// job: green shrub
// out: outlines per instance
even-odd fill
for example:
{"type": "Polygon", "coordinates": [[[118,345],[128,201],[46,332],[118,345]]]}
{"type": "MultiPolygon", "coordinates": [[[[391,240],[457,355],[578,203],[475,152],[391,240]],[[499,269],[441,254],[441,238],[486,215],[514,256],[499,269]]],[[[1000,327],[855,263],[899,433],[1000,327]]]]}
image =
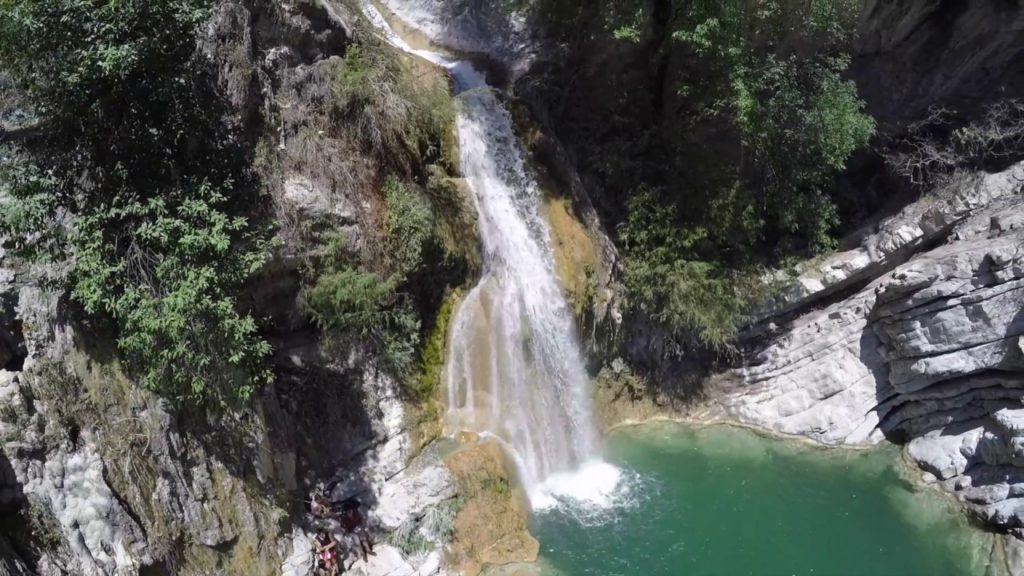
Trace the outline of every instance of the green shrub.
{"type": "Polygon", "coordinates": [[[394,287],[373,273],[346,267],[323,274],[318,278],[316,284],[307,290],[304,302],[313,320],[322,328],[328,330],[353,328],[362,335],[368,333],[377,321],[380,308],[391,303],[394,298],[394,287]]]}
{"type": "Polygon", "coordinates": [[[386,211],[382,241],[379,251],[386,268],[395,282],[400,283],[424,266],[424,253],[430,243],[437,242],[437,224],[429,202],[422,194],[412,193],[398,178],[390,177],[385,180],[383,188],[386,211]]]}
{"type": "Polygon", "coordinates": [[[269,256],[270,242],[241,217],[226,214],[224,194],[203,183],[193,189],[166,196],[109,207],[105,212],[79,216],[74,236],[77,281],[73,293],[89,313],[105,313],[117,320],[119,328],[118,346],[129,368],[141,377],[142,384],[149,389],[167,391],[182,397],[201,399],[228,390],[239,398],[247,398],[258,385],[271,379],[264,362],[271,349],[259,336],[254,318],[239,313],[234,298],[238,288],[260,269],[269,256]],[[108,234],[112,229],[120,232],[125,248],[121,250],[108,234]]]}
{"type": "Polygon", "coordinates": [[[248,167],[248,153],[223,120],[228,106],[217,94],[205,59],[194,57],[197,27],[209,16],[210,0],[162,0],[121,2],[0,0],[0,59],[35,107],[43,136],[29,148],[3,154],[0,187],[6,197],[0,204],[0,229],[22,253],[63,260],[73,265],[66,279],[71,292],[89,313],[108,316],[117,327],[119,349],[130,371],[147,387],[173,400],[222,403],[244,399],[270,375],[265,361],[270,347],[259,337],[254,319],[238,306],[237,294],[268,257],[270,231],[253,222],[261,188],[248,167]]]}
{"type": "Polygon", "coordinates": [[[718,350],[727,350],[744,320],[744,311],[751,295],[741,290],[742,282],[713,263],[689,259],[708,235],[706,230],[683,232],[678,230],[675,209],[650,192],[640,191],[630,198],[628,219],[620,232],[623,254],[624,281],[630,309],[657,322],[683,345],[697,343],[718,350]]]}
{"type": "Polygon", "coordinates": [[[379,238],[372,240],[361,255],[347,253],[342,237],[327,237],[322,256],[314,263],[301,296],[302,307],[331,343],[355,338],[369,345],[369,350],[384,369],[400,379],[408,398],[423,403],[428,402],[436,389],[444,358],[445,334],[458,297],[454,286],[466,279],[467,266],[462,257],[451,253],[440,237],[441,222],[434,209],[435,202],[417,187],[391,176],[384,179],[381,189],[385,207],[379,238]]]}
{"type": "Polygon", "coordinates": [[[53,218],[58,208],[58,202],[52,191],[56,183],[22,151],[9,146],[0,146],[0,229],[8,238],[9,244],[20,254],[33,259],[63,258],[64,230],[59,226],[54,226],[53,218]]]}
{"type": "Polygon", "coordinates": [[[385,179],[383,190],[386,210],[381,238],[377,246],[370,250],[370,260],[377,271],[371,271],[344,252],[343,243],[335,239],[328,241],[326,253],[314,274],[316,278],[303,291],[301,304],[320,329],[333,339],[355,335],[368,342],[383,368],[406,381],[414,381],[412,370],[416,363],[422,322],[413,305],[407,284],[410,277],[427,265],[423,254],[429,246],[437,243],[435,218],[426,199],[394,177],[385,179]]]}
{"type": "Polygon", "coordinates": [[[404,297],[396,292],[393,284],[372,273],[346,265],[321,274],[313,284],[304,290],[302,298],[303,307],[322,331],[335,338],[339,335],[355,335],[369,343],[380,360],[383,368],[402,377],[412,368],[419,337],[420,321],[404,297]]]}

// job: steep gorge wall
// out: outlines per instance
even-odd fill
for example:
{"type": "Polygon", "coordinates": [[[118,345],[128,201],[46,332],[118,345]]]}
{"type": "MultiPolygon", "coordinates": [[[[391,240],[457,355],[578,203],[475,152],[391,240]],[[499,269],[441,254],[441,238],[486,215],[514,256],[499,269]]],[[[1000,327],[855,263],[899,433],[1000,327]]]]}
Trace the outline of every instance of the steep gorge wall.
{"type": "Polygon", "coordinates": [[[727,391],[725,401],[731,413],[748,422],[784,433],[804,435],[827,444],[878,442],[883,434],[898,441],[978,413],[971,401],[1020,400],[1012,385],[1021,366],[1017,348],[1024,298],[1020,291],[1024,166],[1018,164],[1005,173],[977,176],[946,199],[930,197],[886,221],[858,250],[837,254],[793,281],[795,285],[812,292],[802,297],[813,306],[814,289],[827,290],[821,280],[842,277],[843,266],[867,268],[890,254],[899,254],[890,271],[877,272],[864,287],[827,305],[791,316],[764,320],[767,343],[758,347],[747,365],[733,374],[740,389],[727,391]],[[898,247],[917,247],[900,253],[898,247]]]}
{"type": "Polygon", "coordinates": [[[404,545],[379,544],[378,555],[361,568],[369,574],[433,574],[441,570],[440,548],[449,536],[422,528],[428,509],[455,502],[457,485],[436,451],[421,452],[423,441],[414,434],[420,423],[395,380],[382,373],[356,345],[345,355],[327,347],[298,304],[305,266],[318,253],[324,233],[342,233],[350,250],[357,251],[380,234],[382,161],[357,145],[346,128],[335,126],[326,110],[334,95],[332,81],[346,48],[365,39],[355,4],[310,1],[234,0],[220,3],[201,32],[197,49],[209,64],[230,112],[224,120],[253,153],[253,167],[261,175],[280,242],[274,257],[243,298],[262,322],[274,352],[275,383],[259,392],[251,405],[240,411],[176,407],[137,387],[119,368],[111,329],[100,322],[86,321],[74,302],[45,280],[60,271],[0,254],[0,300],[2,304],[0,394],[0,552],[0,572],[55,574],[307,574],[311,561],[311,525],[303,503],[313,485],[333,481],[335,498],[356,495],[369,507],[373,530],[380,534],[405,533],[404,545]]]}
{"type": "MultiPolygon", "coordinates": [[[[780,433],[804,436],[826,444],[871,444],[885,439],[907,445],[907,455],[927,472],[926,478],[955,492],[980,521],[1021,537],[1024,487],[1018,467],[1023,464],[1020,417],[1024,395],[1024,290],[1024,165],[1014,164],[993,173],[969,174],[903,207],[886,206],[889,216],[845,224],[857,233],[846,239],[846,250],[802,265],[781,294],[746,333],[743,367],[712,378],[704,392],[711,400],[702,410],[780,433]]],[[[949,107],[968,119],[980,116],[990,104],[1024,95],[1024,12],[1018,2],[902,0],[891,2],[864,1],[848,75],[881,127],[879,145],[927,116],[932,106],[949,107]]],[[[678,129],[665,119],[673,107],[673,87],[663,83],[675,55],[654,22],[636,44],[612,40],[595,26],[537,51],[532,67],[516,81],[515,90],[563,152],[563,162],[579,170],[579,181],[606,226],[621,218],[621,183],[593,161],[611,156],[616,161],[651,160],[650,140],[636,138],[651,124],[670,131],[678,129]],[[608,142],[634,142],[635,146],[606,149],[608,142]]],[[[860,161],[855,167],[866,180],[875,177],[882,163],[860,161]]],[[[644,410],[663,413],[666,408],[645,405],[644,410]]],[[[865,192],[856,184],[846,194],[865,192]]],[[[657,346],[644,334],[644,347],[657,346]]],[[[877,209],[890,201],[879,197],[877,209]]]]}
{"type": "MultiPolygon", "coordinates": [[[[868,444],[887,439],[907,446],[907,456],[925,471],[925,478],[956,494],[980,521],[1020,537],[1019,444],[1024,377],[1022,267],[1024,263],[1024,165],[1017,163],[997,172],[960,175],[890,216],[866,224],[849,249],[800,266],[784,291],[764,310],[748,336],[753,344],[741,368],[714,379],[713,393],[730,418],[782,433],[804,436],[828,444],[868,444]]],[[[850,75],[886,134],[898,134],[903,127],[927,116],[932,105],[957,109],[964,118],[978,118],[990,104],[1024,95],[1021,34],[1024,12],[1015,2],[908,2],[866,2],[850,75]]]]}
{"type": "MultiPolygon", "coordinates": [[[[271,323],[279,383],[264,392],[253,414],[204,428],[130,385],[114,366],[87,355],[99,339],[75,323],[65,300],[38,288],[38,272],[5,258],[4,320],[11,359],[0,379],[0,429],[9,466],[3,466],[0,510],[16,523],[26,509],[36,516],[34,541],[0,539],[11,573],[22,573],[30,563],[45,573],[113,573],[149,569],[188,573],[278,571],[301,575],[308,567],[309,527],[302,524],[300,499],[311,482],[334,475],[369,496],[384,529],[419,530],[426,510],[455,497],[454,479],[435,458],[407,463],[415,449],[396,383],[365,371],[350,359],[324,357],[314,331],[295,304],[312,231],[336,227],[357,247],[377,225],[375,162],[324,134],[320,104],[330,97],[329,66],[360,31],[343,5],[248,0],[225,3],[202,40],[245,135],[272,152],[268,179],[284,246],[252,293],[271,323]],[[92,415],[65,411],[74,398],[92,415]]],[[[933,477],[962,494],[982,519],[1008,530],[1021,528],[1019,494],[1021,371],[1021,167],[982,176],[948,197],[925,200],[879,226],[857,249],[840,254],[800,278],[790,296],[785,322],[779,318],[749,366],[717,381],[721,405],[735,419],[829,443],[910,440],[909,452],[933,477]]],[[[977,107],[993,94],[1011,94],[1018,88],[1020,9],[1008,2],[949,3],[915,1],[867,4],[859,49],[851,69],[873,113],[893,126],[915,120],[931,102],[977,107]]],[[[504,23],[497,3],[471,2],[444,25],[457,28],[478,17],[492,23],[494,43],[467,47],[513,63],[514,95],[529,106],[539,132],[527,140],[573,200],[573,208],[596,236],[609,271],[616,257],[599,217],[614,206],[599,175],[575,170],[583,153],[573,142],[581,124],[615,130],[606,100],[627,85],[653,95],[651,111],[672,98],[647,53],[629,46],[605,46],[581,55],[571,86],[557,99],[529,90],[532,58],[541,58],[522,37],[521,23],[504,23]],[[596,115],[566,126],[565,109],[596,115]]],[[[424,575],[439,570],[436,553],[426,561],[389,547],[374,569],[404,575],[422,560],[424,575]]]]}
{"type": "MultiPolygon", "coordinates": [[[[1022,267],[1024,263],[1024,166],[1015,163],[1002,172],[964,175],[862,231],[853,248],[804,265],[755,327],[755,345],[743,367],[716,380],[715,392],[729,417],[781,433],[799,435],[830,444],[875,443],[884,438],[907,446],[906,455],[926,472],[924,478],[955,494],[979,521],[1017,536],[1007,542],[1010,549],[1020,548],[1022,504],[1019,500],[1020,428],[1024,379],[1022,267]]],[[[898,134],[903,127],[927,116],[932,105],[958,110],[964,118],[978,118],[990,104],[1023,95],[1022,32],[1024,12],[1013,2],[908,2],[866,2],[850,74],[885,134],[898,134]]]]}

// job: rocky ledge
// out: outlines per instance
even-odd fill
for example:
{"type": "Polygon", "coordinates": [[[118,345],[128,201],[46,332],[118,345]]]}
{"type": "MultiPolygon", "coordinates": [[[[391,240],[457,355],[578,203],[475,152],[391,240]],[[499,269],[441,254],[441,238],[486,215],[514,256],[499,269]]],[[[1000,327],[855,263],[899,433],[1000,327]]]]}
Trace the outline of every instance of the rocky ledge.
{"type": "Polygon", "coordinates": [[[1024,163],[995,174],[979,174],[924,198],[883,223],[854,250],[832,256],[800,276],[758,329],[765,335],[744,366],[715,381],[717,401],[731,418],[772,431],[803,436],[825,444],[865,445],[887,440],[907,444],[906,454],[925,471],[925,481],[940,482],[983,522],[1018,536],[1024,535],[1024,224],[1024,163]]]}

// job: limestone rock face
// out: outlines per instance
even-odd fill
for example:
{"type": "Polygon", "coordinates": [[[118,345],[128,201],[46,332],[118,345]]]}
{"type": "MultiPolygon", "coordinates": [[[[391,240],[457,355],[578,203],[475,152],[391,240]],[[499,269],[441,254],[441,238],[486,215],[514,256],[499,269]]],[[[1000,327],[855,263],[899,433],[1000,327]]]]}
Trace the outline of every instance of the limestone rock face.
{"type": "MultiPolygon", "coordinates": [[[[256,416],[245,422],[178,421],[182,417],[108,367],[90,368],[90,361],[73,345],[75,332],[55,316],[36,324],[50,335],[26,331],[25,338],[39,355],[29,355],[22,372],[0,371],[0,434],[3,456],[0,468],[0,514],[31,517],[33,568],[40,574],[131,575],[146,565],[193,573],[246,573],[252,563],[263,567],[261,573],[308,574],[313,526],[300,512],[292,514],[273,499],[276,490],[302,495],[296,469],[296,447],[289,445],[276,428],[300,427],[290,414],[274,412],[273,389],[255,406],[256,416]]],[[[368,576],[439,574],[442,566],[440,553],[451,531],[431,515],[454,506],[456,483],[433,448],[414,460],[404,410],[394,381],[367,373],[359,389],[362,404],[348,409],[364,411],[368,426],[334,431],[325,427],[315,432],[329,435],[336,454],[324,457],[325,462],[346,461],[350,464],[335,468],[334,498],[357,495],[365,504],[372,532],[407,534],[410,544],[406,549],[380,544],[377,555],[356,567],[368,576]]],[[[47,310],[62,310],[52,294],[42,293],[18,304],[28,317],[45,318],[47,310]]],[[[13,553],[6,567],[12,575],[28,569],[26,560],[13,553]]],[[[0,551],[9,537],[0,531],[0,551]]]]}
{"type": "Polygon", "coordinates": [[[16,470],[25,492],[47,504],[55,516],[80,570],[86,574],[109,574],[129,570],[139,558],[147,559],[141,528],[119,503],[104,479],[104,464],[99,454],[87,439],[83,449],[70,453],[62,451],[49,454],[45,462],[33,460],[18,461],[16,470]]]}
{"type": "Polygon", "coordinates": [[[1020,185],[1024,177],[1024,165],[1018,164],[1003,172],[981,175],[966,182],[944,198],[934,198],[909,205],[898,214],[880,222],[876,230],[862,238],[859,247],[835,254],[800,268],[796,277],[790,279],[781,274],[776,280],[784,284],[781,294],[757,315],[762,318],[777,316],[808,305],[888,272],[917,254],[926,246],[948,237],[963,239],[972,236],[986,237],[1010,232],[1021,227],[1024,213],[1011,207],[1019,202],[1020,185]]]}
{"type": "MultiPolygon", "coordinates": [[[[439,529],[434,517],[439,511],[454,510],[456,491],[454,480],[435,450],[428,450],[391,478],[378,477],[378,482],[370,487],[377,501],[370,519],[377,529],[394,534],[390,541],[404,544],[404,549],[375,537],[374,554],[364,561],[351,549],[344,560],[347,568],[365,576],[431,576],[441,573],[441,550],[446,544],[448,529],[442,524],[439,529]]],[[[312,567],[312,531],[296,529],[278,544],[283,550],[281,572],[284,576],[306,576],[312,567]]],[[[333,491],[336,498],[352,494],[352,485],[337,484],[333,491]]],[[[330,529],[340,541],[345,541],[339,526],[332,525],[330,529]]]]}
{"type": "Polygon", "coordinates": [[[733,418],[777,432],[803,436],[828,444],[872,444],[885,438],[906,444],[909,457],[964,501],[981,520],[1009,531],[1024,528],[1024,404],[1024,351],[1024,229],[1019,225],[1024,211],[1024,165],[1018,164],[999,174],[978,175],[946,199],[925,198],[887,222],[858,249],[830,257],[799,284],[819,292],[792,293],[784,307],[797,312],[832,297],[832,303],[796,316],[754,351],[747,365],[729,374],[718,383],[722,406],[733,418]],[[839,276],[868,283],[846,297],[834,298],[829,286],[853,287],[839,276]]]}
{"type": "MultiPolygon", "coordinates": [[[[111,364],[101,365],[82,351],[81,336],[65,321],[66,310],[58,295],[28,284],[15,291],[19,323],[2,329],[24,336],[29,352],[20,371],[0,371],[0,431],[3,457],[0,515],[20,515],[27,529],[9,536],[16,540],[14,558],[31,564],[39,574],[135,574],[143,567],[157,565],[173,571],[181,567],[167,559],[182,541],[190,543],[185,554],[213,557],[203,549],[248,547],[276,529],[276,521],[284,514],[269,499],[247,492],[241,473],[225,455],[216,453],[216,442],[205,444],[186,426],[186,431],[161,401],[134,386],[111,364]]],[[[232,435],[216,424],[205,432],[222,442],[232,435]]],[[[248,550],[257,563],[264,558],[248,550]]],[[[30,268],[22,271],[29,278],[35,273],[30,268]]],[[[282,479],[267,478],[268,485],[282,479]]]]}
{"type": "Polygon", "coordinates": [[[384,528],[396,531],[412,518],[421,517],[429,510],[456,496],[454,481],[446,467],[439,461],[427,463],[419,461],[416,466],[411,466],[401,472],[384,485],[381,491],[378,505],[375,511],[377,519],[384,528]]]}

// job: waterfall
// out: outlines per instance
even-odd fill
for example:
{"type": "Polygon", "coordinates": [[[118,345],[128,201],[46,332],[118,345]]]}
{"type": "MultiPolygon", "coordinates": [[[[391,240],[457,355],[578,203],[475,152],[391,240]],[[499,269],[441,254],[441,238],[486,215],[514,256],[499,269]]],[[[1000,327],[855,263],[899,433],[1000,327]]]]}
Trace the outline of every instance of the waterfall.
{"type": "Polygon", "coordinates": [[[539,212],[541,192],[526,166],[508,114],[483,77],[469,62],[455,60],[436,52],[413,49],[393,31],[377,9],[367,2],[364,6],[367,15],[393,45],[450,70],[460,102],[456,123],[462,174],[474,195],[484,256],[483,276],[455,312],[445,375],[447,412],[446,423],[449,431],[470,430],[499,440],[515,461],[519,477],[535,508],[547,507],[564,497],[599,502],[618,483],[618,470],[600,461],[598,436],[592,418],[589,383],[571,313],[557,280],[547,224],[539,212]]]}

